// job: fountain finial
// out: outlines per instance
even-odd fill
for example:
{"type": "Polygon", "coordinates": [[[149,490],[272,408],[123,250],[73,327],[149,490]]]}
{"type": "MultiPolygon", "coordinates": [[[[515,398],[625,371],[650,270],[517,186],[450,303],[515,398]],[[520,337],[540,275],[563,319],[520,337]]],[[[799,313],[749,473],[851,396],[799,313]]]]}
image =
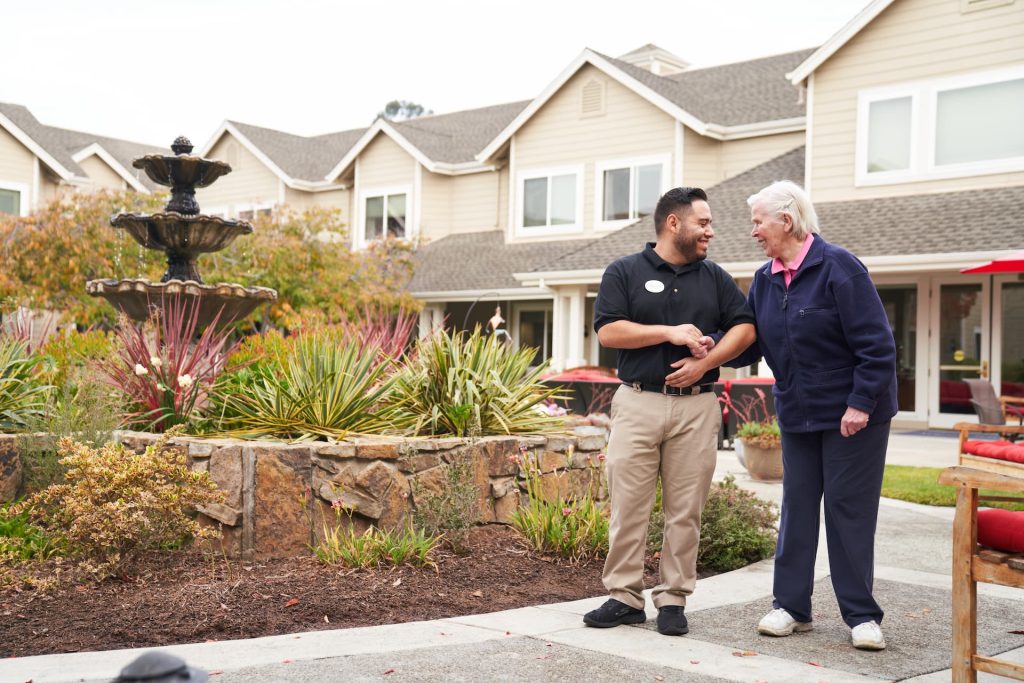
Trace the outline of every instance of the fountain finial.
{"type": "Polygon", "coordinates": [[[178,136],[171,145],[171,150],[177,155],[188,154],[192,152],[193,146],[190,140],[184,136],[178,136]]]}

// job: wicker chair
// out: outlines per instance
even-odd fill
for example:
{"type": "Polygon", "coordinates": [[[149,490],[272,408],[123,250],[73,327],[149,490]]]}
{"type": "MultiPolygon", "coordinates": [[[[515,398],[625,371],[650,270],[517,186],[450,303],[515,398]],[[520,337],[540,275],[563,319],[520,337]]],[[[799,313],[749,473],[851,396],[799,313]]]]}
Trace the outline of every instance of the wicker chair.
{"type": "MultiPolygon", "coordinates": [[[[979,419],[980,424],[1001,426],[1012,424],[1008,419],[1015,419],[1018,425],[1024,424],[1024,397],[1002,396],[997,396],[989,379],[964,379],[970,388],[972,398],[971,403],[979,419]]],[[[1010,432],[1004,436],[1012,441],[1020,438],[1019,433],[1010,432]]]]}

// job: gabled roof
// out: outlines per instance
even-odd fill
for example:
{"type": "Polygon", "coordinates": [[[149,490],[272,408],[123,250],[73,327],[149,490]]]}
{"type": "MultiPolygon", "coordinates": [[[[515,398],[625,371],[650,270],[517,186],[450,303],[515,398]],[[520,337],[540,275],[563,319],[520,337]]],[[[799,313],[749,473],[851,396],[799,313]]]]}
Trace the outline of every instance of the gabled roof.
{"type": "Polygon", "coordinates": [[[378,118],[327,175],[327,180],[334,180],[353,163],[356,157],[380,134],[388,136],[431,172],[449,174],[480,171],[485,168],[477,159],[478,152],[528,105],[530,101],[521,101],[444,114],[423,116],[401,122],[378,118]]]}
{"type": "Polygon", "coordinates": [[[816,50],[790,72],[787,76],[792,84],[799,85],[815,70],[879,15],[883,11],[892,4],[895,0],[874,0],[862,10],[824,44],[816,50]]]}
{"type": "Polygon", "coordinates": [[[805,117],[806,109],[798,91],[785,79],[785,74],[814,52],[813,48],[753,60],[685,71],[667,76],[657,76],[648,71],[618,59],[607,58],[619,68],[663,95],[703,122],[729,127],[805,117]]]}
{"type": "Polygon", "coordinates": [[[429,293],[447,293],[460,291],[522,289],[522,284],[513,277],[513,273],[528,270],[534,265],[579,246],[579,240],[550,241],[506,244],[503,230],[449,235],[420,247],[415,254],[413,276],[409,286],[411,292],[418,295],[429,293]]]}
{"type": "Polygon", "coordinates": [[[267,157],[288,179],[312,182],[323,182],[338,160],[345,155],[368,129],[364,128],[348,130],[316,136],[305,137],[234,121],[227,121],[204,149],[203,153],[207,154],[229,125],[241,143],[248,142],[267,157]]]}
{"type": "Polygon", "coordinates": [[[95,153],[127,182],[136,189],[142,191],[154,190],[157,186],[145,174],[132,168],[132,160],[147,154],[170,153],[170,149],[45,125],[39,122],[27,108],[21,105],[0,103],[0,124],[24,144],[61,178],[69,182],[86,180],[87,175],[77,162],[95,153]]]}
{"type": "Polygon", "coordinates": [[[812,50],[806,50],[721,66],[690,70],[667,76],[659,76],[622,60],[610,57],[586,48],[476,156],[483,163],[504,147],[515,133],[583,67],[589,64],[617,82],[636,93],[698,133],[717,139],[729,139],[804,129],[806,110],[798,92],[785,79],[785,72],[801,62],[812,50]]]}

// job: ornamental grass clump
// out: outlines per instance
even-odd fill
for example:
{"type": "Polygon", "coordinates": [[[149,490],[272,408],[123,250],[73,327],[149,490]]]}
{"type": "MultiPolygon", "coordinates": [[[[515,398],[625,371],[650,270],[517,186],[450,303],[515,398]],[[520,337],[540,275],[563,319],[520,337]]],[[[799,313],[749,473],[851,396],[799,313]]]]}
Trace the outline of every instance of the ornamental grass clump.
{"type": "Polygon", "coordinates": [[[24,431],[33,417],[40,415],[44,407],[49,386],[42,381],[39,372],[37,358],[30,354],[24,342],[0,334],[0,432],[15,432],[24,431]]]}
{"type": "Polygon", "coordinates": [[[132,452],[122,445],[109,443],[98,449],[64,437],[58,448],[66,468],[65,483],[53,485],[29,498],[22,504],[33,522],[52,537],[59,538],[62,551],[99,579],[118,574],[130,562],[143,552],[179,547],[193,538],[216,538],[218,531],[200,525],[195,518],[196,509],[203,505],[223,502],[223,496],[206,472],[193,472],[185,465],[185,454],[178,448],[166,448],[171,434],[167,434],[140,454],[132,452]]]}
{"type": "MultiPolygon", "coordinates": [[[[578,497],[564,498],[560,496],[545,495],[545,488],[538,456],[524,450],[518,460],[525,484],[528,501],[526,505],[517,509],[511,516],[512,526],[520,532],[537,552],[554,554],[575,563],[606,555],[608,550],[608,536],[609,522],[606,511],[598,504],[590,492],[578,497]]],[[[565,469],[556,469],[545,476],[553,478],[569,476],[565,469]]],[[[597,466],[591,466],[593,476],[600,477],[601,469],[597,466]]]]}
{"type": "Polygon", "coordinates": [[[350,568],[373,568],[385,565],[396,566],[407,564],[418,566],[436,566],[432,554],[443,538],[410,525],[400,530],[390,530],[372,526],[361,532],[357,532],[351,518],[352,510],[345,508],[338,500],[331,504],[336,517],[334,526],[323,523],[323,539],[312,547],[314,554],[322,563],[332,565],[338,564],[350,568]]]}
{"type": "Polygon", "coordinates": [[[203,428],[203,432],[248,439],[271,438],[301,441],[343,438],[351,433],[368,434],[399,429],[409,419],[401,417],[395,407],[385,402],[394,384],[393,362],[374,344],[361,345],[354,340],[323,331],[312,331],[279,340],[268,346],[269,355],[257,358],[248,366],[228,373],[213,389],[203,428]]]}
{"type": "Polygon", "coordinates": [[[416,435],[435,435],[472,436],[540,432],[564,429],[564,418],[549,414],[541,408],[547,399],[558,396],[558,389],[546,386],[539,380],[547,367],[530,368],[537,350],[527,347],[513,349],[493,335],[484,336],[478,326],[471,334],[460,332],[439,332],[422,340],[397,375],[392,401],[401,414],[410,421],[416,435]]]}
{"type": "Polygon", "coordinates": [[[765,392],[759,388],[754,388],[755,396],[745,396],[737,401],[733,401],[728,390],[724,391],[718,400],[723,406],[723,417],[727,416],[730,411],[736,413],[737,425],[736,436],[746,442],[764,449],[771,449],[781,446],[781,437],[777,418],[770,413],[765,392]]]}
{"type": "Polygon", "coordinates": [[[210,388],[224,369],[227,358],[233,348],[230,330],[220,324],[219,312],[199,334],[199,301],[180,295],[173,295],[164,302],[163,313],[155,313],[146,326],[134,324],[125,318],[121,319],[117,332],[119,343],[113,357],[100,362],[99,368],[109,383],[123,394],[126,405],[124,420],[127,425],[155,432],[164,432],[175,425],[188,423],[196,409],[205,403],[210,388]]]}

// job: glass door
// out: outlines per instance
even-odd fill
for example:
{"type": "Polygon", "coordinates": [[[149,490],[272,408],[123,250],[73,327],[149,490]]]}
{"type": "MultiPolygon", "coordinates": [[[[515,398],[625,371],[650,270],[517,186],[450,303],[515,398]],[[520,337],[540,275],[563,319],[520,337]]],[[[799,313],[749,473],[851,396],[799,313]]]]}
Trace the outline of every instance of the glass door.
{"type": "Polygon", "coordinates": [[[995,277],[993,328],[993,336],[994,342],[992,364],[992,380],[997,395],[1024,397],[1024,280],[1019,279],[1024,276],[1009,275],[995,277]]]}
{"type": "Polygon", "coordinates": [[[969,275],[957,278],[937,278],[933,283],[932,306],[932,359],[929,387],[930,401],[929,424],[938,427],[950,427],[960,421],[976,422],[975,412],[971,402],[971,392],[964,379],[990,378],[990,309],[989,278],[973,278],[969,275]]]}

